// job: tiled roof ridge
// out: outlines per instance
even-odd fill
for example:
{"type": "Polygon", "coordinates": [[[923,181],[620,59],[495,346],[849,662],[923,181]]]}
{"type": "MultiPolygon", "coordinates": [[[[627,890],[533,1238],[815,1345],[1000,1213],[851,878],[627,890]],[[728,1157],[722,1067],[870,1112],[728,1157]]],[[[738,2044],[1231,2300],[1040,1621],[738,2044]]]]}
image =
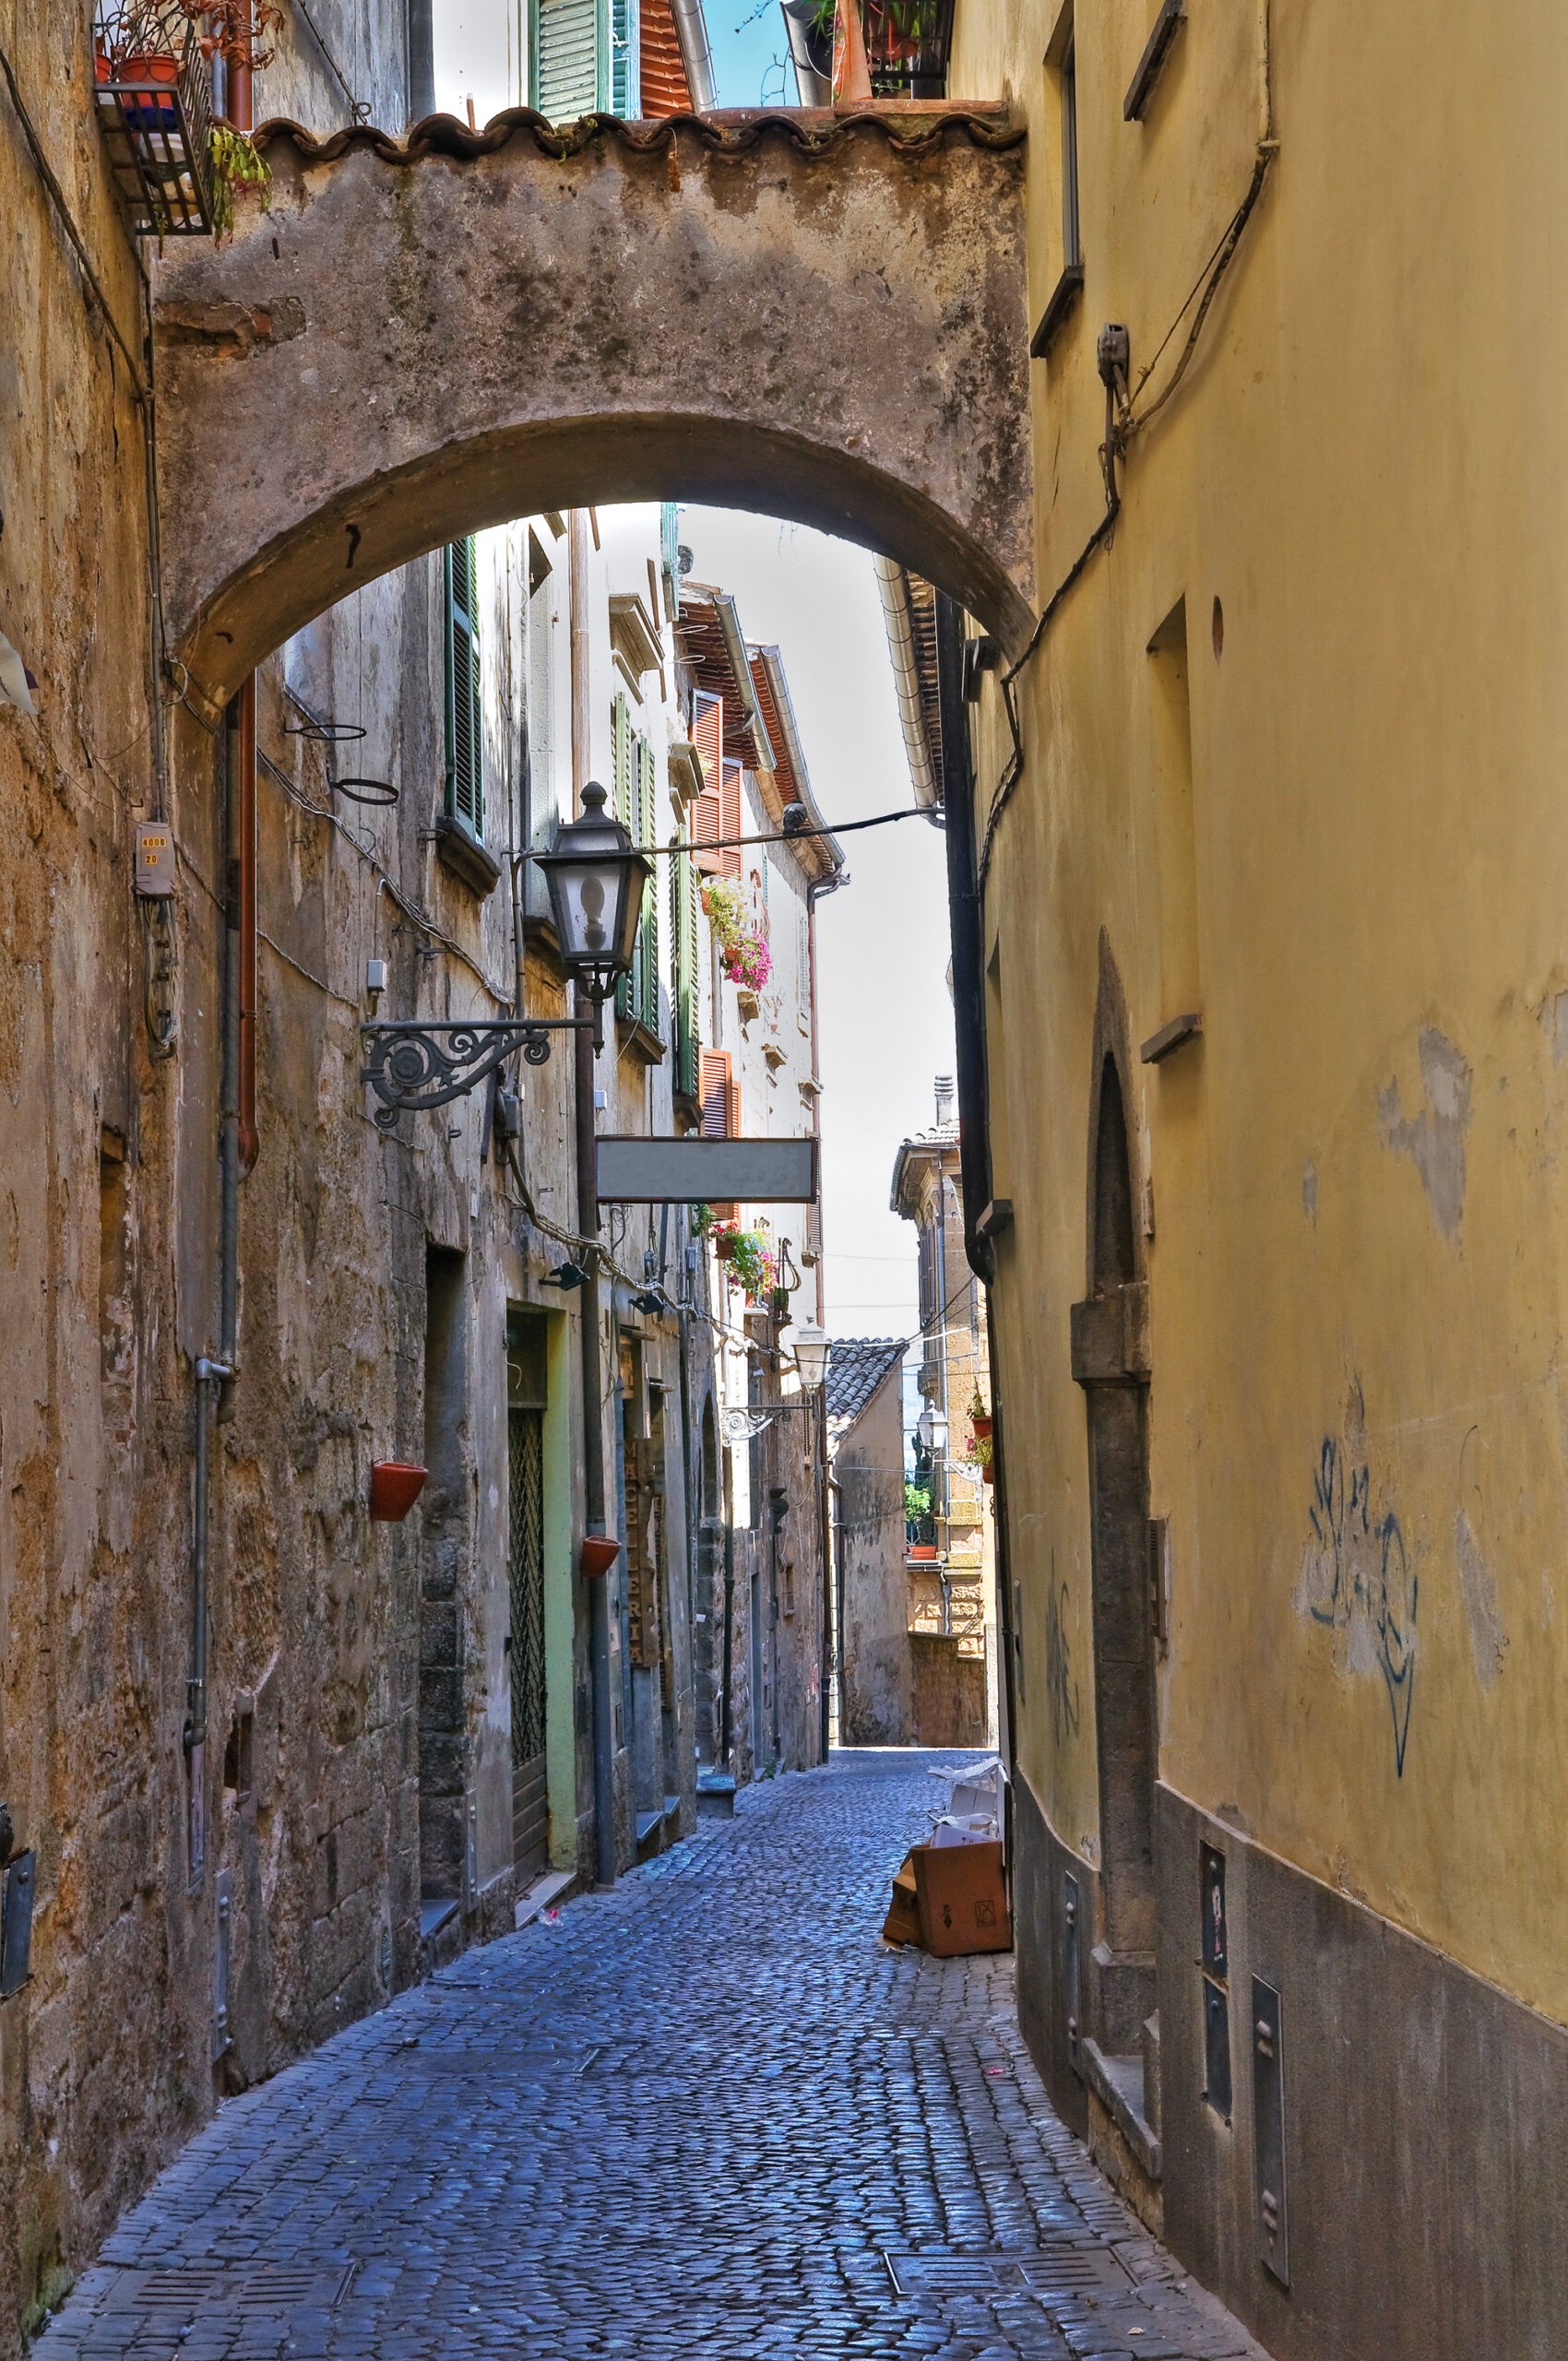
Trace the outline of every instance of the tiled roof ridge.
{"type": "Polygon", "coordinates": [[[466,162],[499,151],[516,136],[530,136],[540,152],[564,161],[609,138],[635,155],[665,155],[681,131],[694,135],[710,152],[730,156],[746,153],[770,136],[782,138],[808,160],[826,157],[854,138],[875,133],[894,153],[923,158],[956,136],[982,149],[1002,152],[1022,145],[1028,133],[998,109],[953,107],[924,113],[893,107],[879,111],[874,104],[858,110],[726,110],[635,121],[599,112],[559,125],[529,108],[510,108],[491,119],[482,131],[471,130],[456,116],[440,113],[425,118],[398,138],[371,125],[355,125],[316,135],[291,118],[270,118],[252,135],[258,149],[289,144],[308,162],[333,162],[353,148],[368,148],[387,162],[411,165],[433,154],[466,162]]]}

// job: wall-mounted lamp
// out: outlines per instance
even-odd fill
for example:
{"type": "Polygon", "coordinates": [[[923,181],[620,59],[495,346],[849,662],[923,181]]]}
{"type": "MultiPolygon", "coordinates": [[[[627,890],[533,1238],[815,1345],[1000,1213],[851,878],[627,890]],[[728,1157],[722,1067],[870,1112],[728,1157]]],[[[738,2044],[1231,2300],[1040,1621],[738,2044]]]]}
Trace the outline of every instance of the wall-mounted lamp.
{"type": "Polygon", "coordinates": [[[579,991],[592,1004],[593,1015],[552,1020],[524,1017],[450,1023],[406,1021],[362,1026],[366,1059],[362,1075],[382,1103],[374,1117],[379,1127],[389,1130],[405,1111],[428,1111],[469,1092],[518,1050],[530,1065],[548,1062],[553,1032],[592,1030],[596,1053],[603,1049],[603,1008],[621,977],[630,971],[650,865],[618,822],[605,816],[606,796],[602,786],[591,781],[582,789],[583,817],[558,825],[551,852],[528,854],[546,874],[563,965],[579,991]]]}

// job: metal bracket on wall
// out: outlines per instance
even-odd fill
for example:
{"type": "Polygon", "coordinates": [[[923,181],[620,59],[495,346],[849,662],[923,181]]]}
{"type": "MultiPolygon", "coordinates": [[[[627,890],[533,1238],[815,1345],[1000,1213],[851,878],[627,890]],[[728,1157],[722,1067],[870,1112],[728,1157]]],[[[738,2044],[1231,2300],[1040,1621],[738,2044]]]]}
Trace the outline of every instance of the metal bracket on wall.
{"type": "Polygon", "coordinates": [[[404,1112],[432,1110],[469,1093],[519,1050],[528,1064],[541,1066],[551,1058],[551,1034],[595,1030],[592,1018],[545,1019],[524,1018],[432,1023],[412,1020],[364,1026],[361,1028],[366,1061],[361,1074],[382,1102],[374,1119],[379,1129],[390,1130],[404,1112]]]}

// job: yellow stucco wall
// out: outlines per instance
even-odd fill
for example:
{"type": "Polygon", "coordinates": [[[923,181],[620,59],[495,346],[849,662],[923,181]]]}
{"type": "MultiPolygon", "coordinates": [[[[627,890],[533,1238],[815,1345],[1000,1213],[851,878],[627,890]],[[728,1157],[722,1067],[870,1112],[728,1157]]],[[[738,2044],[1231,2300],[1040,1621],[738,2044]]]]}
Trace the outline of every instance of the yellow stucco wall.
{"type": "MultiPolygon", "coordinates": [[[[1568,844],[1564,341],[1560,282],[1568,172],[1556,101],[1568,82],[1568,14],[1542,0],[1495,0],[1479,42],[1403,1],[1276,0],[1270,30],[1277,158],[1181,392],[1129,453],[1114,546],[1094,559],[1019,688],[1028,771],[999,826],[985,912],[997,967],[992,1088],[1006,1099],[995,1189],[1017,1208],[997,1285],[1016,1575],[1025,1604],[1020,1762],[1062,1837],[1093,1857],[1097,1836],[1084,1396],[1069,1374],[1068,1306],[1086,1293],[1086,1160],[1101,928],[1125,989],[1133,1049],[1134,1157],[1150,1190],[1152,1513],[1171,1519],[1172,1644],[1160,1670],[1161,1777],[1556,2018],[1567,2019],[1568,1389],[1562,1277],[1568,1253],[1568,844]],[[1193,817],[1185,834],[1154,634],[1184,597],[1188,629],[1193,817]],[[1205,1036],[1157,1069],[1135,1054],[1194,981],[1205,1036]]],[[[1134,382],[1192,290],[1249,184],[1261,125],[1265,19],[1256,8],[1193,9],[1143,125],[1123,123],[1121,104],[1154,15],[1152,0],[1080,0],[1076,62],[1085,297],[1035,379],[1040,584],[1061,580],[1102,510],[1098,329],[1129,325],[1134,382]]],[[[1052,0],[959,0],[955,92],[1011,98],[1031,123],[1031,285],[1038,315],[1062,264],[1052,0]]],[[[987,686],[977,738],[981,823],[1008,747],[995,685],[987,686]]]]}

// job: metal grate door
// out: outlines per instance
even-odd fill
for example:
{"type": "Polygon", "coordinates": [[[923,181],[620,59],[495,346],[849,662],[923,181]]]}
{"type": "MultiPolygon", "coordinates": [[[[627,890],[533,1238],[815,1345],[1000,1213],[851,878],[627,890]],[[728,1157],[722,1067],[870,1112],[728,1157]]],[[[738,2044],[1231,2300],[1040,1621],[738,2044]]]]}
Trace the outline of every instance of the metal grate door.
{"type": "Polygon", "coordinates": [[[546,1770],[543,1518],[543,1415],[540,1410],[513,1408],[509,1415],[510,1600],[514,1860],[519,1886],[541,1873],[548,1866],[548,1797],[546,1770]]]}

